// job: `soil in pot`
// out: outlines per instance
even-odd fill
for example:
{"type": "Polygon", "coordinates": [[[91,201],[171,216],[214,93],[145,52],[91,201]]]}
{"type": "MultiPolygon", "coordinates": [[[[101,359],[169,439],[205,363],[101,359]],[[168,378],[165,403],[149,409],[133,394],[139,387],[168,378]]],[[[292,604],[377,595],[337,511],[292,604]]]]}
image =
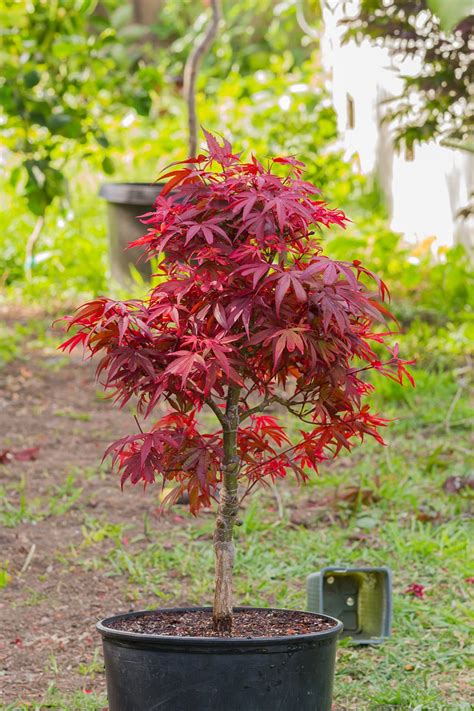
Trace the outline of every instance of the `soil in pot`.
{"type": "MultiPolygon", "coordinates": [[[[309,634],[329,630],[337,626],[335,622],[324,617],[299,611],[254,609],[255,610],[235,610],[231,638],[248,639],[266,637],[286,637],[294,635],[309,634]]],[[[107,626],[113,629],[140,634],[165,635],[183,637],[216,637],[212,627],[212,613],[209,609],[183,611],[165,610],[146,612],[140,616],[119,618],[109,622],[107,626]]]]}

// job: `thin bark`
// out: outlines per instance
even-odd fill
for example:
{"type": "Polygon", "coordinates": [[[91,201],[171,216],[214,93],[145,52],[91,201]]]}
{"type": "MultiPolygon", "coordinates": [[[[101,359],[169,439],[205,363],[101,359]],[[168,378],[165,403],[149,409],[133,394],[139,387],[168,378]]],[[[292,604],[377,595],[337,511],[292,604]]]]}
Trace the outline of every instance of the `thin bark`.
{"type": "Polygon", "coordinates": [[[219,635],[230,634],[232,627],[233,605],[233,571],[235,551],[233,540],[233,529],[237,522],[239,504],[238,491],[238,482],[239,460],[237,452],[237,434],[239,423],[239,415],[238,411],[240,388],[229,386],[223,429],[223,438],[224,454],[222,470],[222,483],[214,533],[215,567],[215,590],[213,614],[213,623],[214,631],[219,635]]]}
{"type": "Polygon", "coordinates": [[[223,425],[225,424],[225,415],[224,413],[218,405],[218,404],[214,402],[211,398],[207,398],[206,403],[213,411],[220,423],[223,425]]]}
{"type": "Polygon", "coordinates": [[[198,70],[203,57],[210,47],[217,33],[222,14],[221,9],[221,0],[211,0],[212,16],[205,33],[200,43],[195,46],[189,55],[185,65],[183,79],[183,91],[185,99],[187,103],[188,111],[189,151],[189,156],[192,157],[196,155],[197,149],[197,125],[196,102],[196,82],[198,70]]]}

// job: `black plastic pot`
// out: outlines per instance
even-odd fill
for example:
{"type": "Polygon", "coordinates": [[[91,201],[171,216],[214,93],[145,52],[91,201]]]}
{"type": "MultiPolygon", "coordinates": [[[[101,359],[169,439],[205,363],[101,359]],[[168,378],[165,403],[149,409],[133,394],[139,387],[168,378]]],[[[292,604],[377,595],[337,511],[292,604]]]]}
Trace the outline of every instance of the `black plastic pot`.
{"type": "Polygon", "coordinates": [[[111,274],[114,279],[125,285],[131,281],[130,268],[133,264],[143,277],[148,281],[151,276],[151,270],[149,262],[138,259],[142,253],[139,249],[127,249],[128,244],[147,232],[146,226],[141,223],[138,216],[150,211],[156,198],[164,185],[160,183],[153,184],[143,183],[109,183],[100,187],[99,195],[107,200],[108,206],[108,228],[111,274]]]}
{"type": "MultiPolygon", "coordinates": [[[[142,611],[105,619],[96,626],[103,640],[109,707],[111,711],[330,711],[331,707],[337,638],[342,629],[342,623],[325,615],[337,625],[329,630],[309,634],[268,638],[231,638],[177,637],[140,634],[115,630],[108,626],[113,620],[141,616],[142,611]]],[[[174,608],[176,612],[199,608],[174,608]]]]}

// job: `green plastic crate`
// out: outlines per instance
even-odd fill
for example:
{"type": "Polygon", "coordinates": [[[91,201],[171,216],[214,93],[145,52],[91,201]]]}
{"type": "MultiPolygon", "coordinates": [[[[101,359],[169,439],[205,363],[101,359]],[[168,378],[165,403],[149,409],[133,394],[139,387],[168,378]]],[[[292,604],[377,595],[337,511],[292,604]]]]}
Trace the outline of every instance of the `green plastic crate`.
{"type": "Polygon", "coordinates": [[[343,637],[351,637],[356,644],[378,644],[391,635],[392,603],[392,591],[391,570],[387,567],[352,567],[330,566],[308,576],[307,581],[307,610],[330,615],[342,621],[344,625],[343,637]]]}

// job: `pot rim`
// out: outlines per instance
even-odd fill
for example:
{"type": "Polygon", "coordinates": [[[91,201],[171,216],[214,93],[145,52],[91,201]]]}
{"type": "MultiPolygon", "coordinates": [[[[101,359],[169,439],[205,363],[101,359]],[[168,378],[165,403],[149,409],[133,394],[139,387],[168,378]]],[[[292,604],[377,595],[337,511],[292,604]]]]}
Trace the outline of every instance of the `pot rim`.
{"type": "Polygon", "coordinates": [[[127,613],[123,613],[102,619],[96,624],[96,628],[104,639],[113,639],[124,642],[131,641],[150,643],[168,643],[172,645],[184,646],[188,645],[197,646],[239,647],[243,645],[253,647],[290,644],[298,644],[302,642],[318,642],[325,639],[339,636],[343,628],[343,623],[332,616],[303,610],[290,610],[286,608],[260,608],[248,606],[240,606],[233,609],[237,611],[265,610],[269,611],[274,610],[280,612],[300,612],[331,621],[336,624],[331,629],[292,635],[265,637],[201,637],[146,634],[115,629],[107,626],[107,623],[120,618],[128,618],[139,617],[145,613],[166,611],[173,612],[212,611],[212,606],[193,606],[189,607],[157,608],[153,610],[141,610],[127,613]]]}
{"type": "Polygon", "coordinates": [[[157,182],[109,182],[101,184],[99,191],[99,196],[103,198],[109,203],[122,205],[152,205],[154,201],[166,183],[159,181],[157,182]]]}

